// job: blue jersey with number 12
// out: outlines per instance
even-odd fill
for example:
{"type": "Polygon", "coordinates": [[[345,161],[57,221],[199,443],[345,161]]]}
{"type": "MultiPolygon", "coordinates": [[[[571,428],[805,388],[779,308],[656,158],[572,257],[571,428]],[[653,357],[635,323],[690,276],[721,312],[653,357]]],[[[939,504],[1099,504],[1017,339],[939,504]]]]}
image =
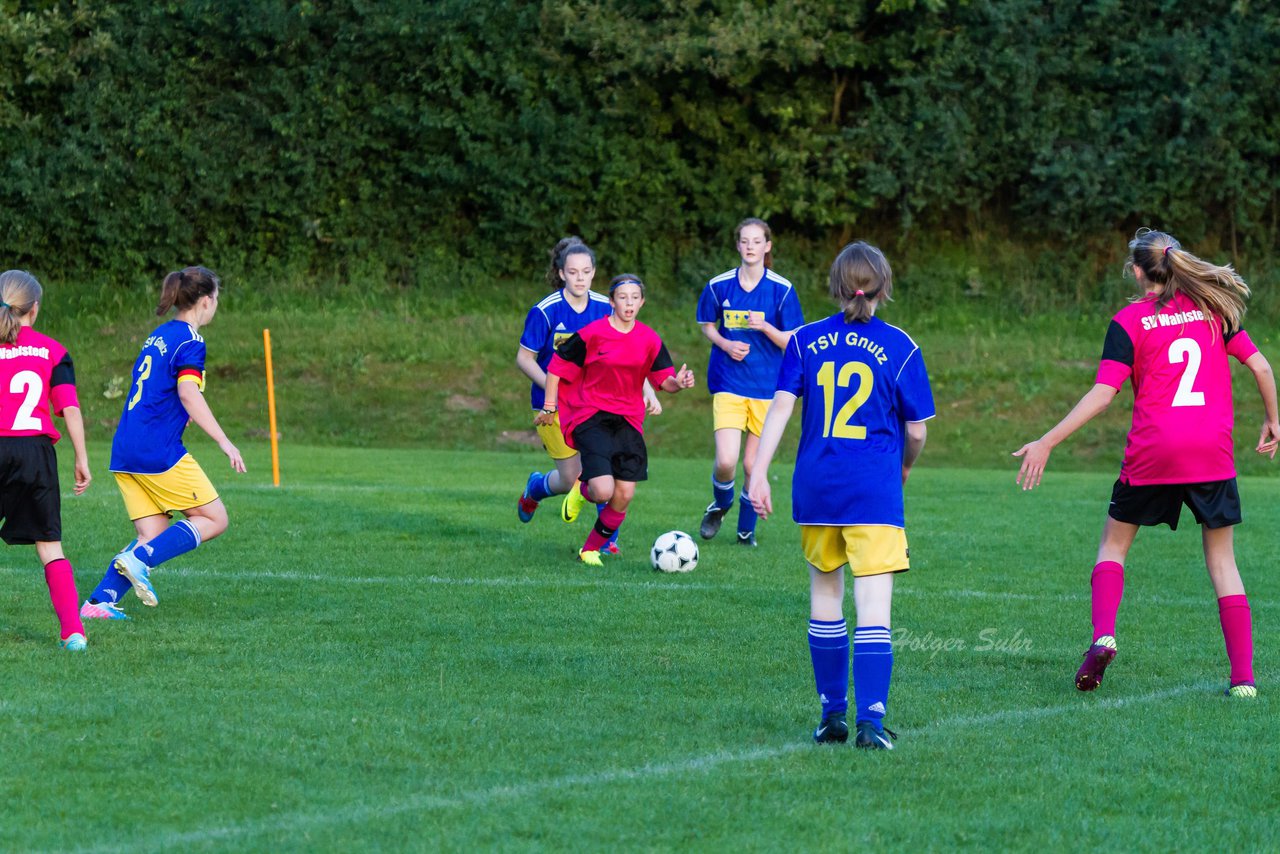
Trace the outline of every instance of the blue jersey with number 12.
{"type": "Polygon", "coordinates": [[[797,329],[784,351],[777,388],[802,398],[802,425],[793,481],[793,519],[800,524],[839,526],[860,525],[905,526],[901,470],[906,422],[924,421],[934,416],[934,403],[923,358],[917,345],[905,332],[874,317],[867,321],[847,322],[841,313],[797,329]]]}
{"type": "Polygon", "coordinates": [[[113,438],[110,471],[137,474],[160,474],[171,469],[187,452],[181,437],[190,418],[177,393],[179,382],[195,381],[203,390],[206,350],[204,340],[188,323],[174,319],[156,328],[145,341],[135,364],[121,419],[113,438]]]}

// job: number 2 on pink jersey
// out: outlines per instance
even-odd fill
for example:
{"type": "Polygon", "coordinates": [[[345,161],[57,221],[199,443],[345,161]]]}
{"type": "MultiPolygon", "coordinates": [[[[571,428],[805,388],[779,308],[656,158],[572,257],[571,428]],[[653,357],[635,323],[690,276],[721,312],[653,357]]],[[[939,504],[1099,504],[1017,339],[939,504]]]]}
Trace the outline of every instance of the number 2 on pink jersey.
{"type": "Polygon", "coordinates": [[[1202,354],[1199,346],[1195,340],[1188,338],[1179,338],[1171,343],[1168,353],[1170,364],[1177,364],[1185,362],[1187,366],[1182,373],[1172,403],[1173,407],[1192,406],[1205,406],[1204,393],[1192,389],[1201,364],[1202,354]]]}

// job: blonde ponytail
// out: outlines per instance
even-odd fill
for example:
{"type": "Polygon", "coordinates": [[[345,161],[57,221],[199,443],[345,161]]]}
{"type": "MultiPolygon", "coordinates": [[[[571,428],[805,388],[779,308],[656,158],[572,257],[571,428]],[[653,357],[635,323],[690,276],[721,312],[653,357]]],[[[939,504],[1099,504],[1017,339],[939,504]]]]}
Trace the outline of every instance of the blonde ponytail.
{"type": "Polygon", "coordinates": [[[21,319],[27,315],[42,296],[42,287],[33,275],[28,272],[19,270],[11,270],[0,273],[0,344],[13,344],[16,340],[22,325],[21,319]]]}

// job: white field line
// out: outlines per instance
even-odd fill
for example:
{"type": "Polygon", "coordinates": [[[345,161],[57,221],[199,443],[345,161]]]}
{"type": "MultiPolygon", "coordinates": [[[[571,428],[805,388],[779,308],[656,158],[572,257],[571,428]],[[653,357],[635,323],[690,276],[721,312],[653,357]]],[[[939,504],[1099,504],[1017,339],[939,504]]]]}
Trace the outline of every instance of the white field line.
{"type": "MultiPolygon", "coordinates": [[[[536,587],[575,589],[582,588],[660,590],[690,590],[753,593],[776,592],[777,588],[742,584],[681,581],[610,579],[586,576],[554,578],[537,578],[504,576],[470,577],[452,577],[433,575],[380,576],[310,573],[293,571],[237,570],[203,570],[166,566],[157,570],[157,580],[167,576],[228,581],[275,581],[366,586],[416,584],[470,587],[536,587]]],[[[1013,591],[989,591],[962,589],[923,589],[902,584],[894,592],[895,596],[934,598],[962,598],[1055,603],[1088,602],[1089,594],[1024,593],[1013,591]]],[[[1130,601],[1146,606],[1204,608],[1214,605],[1212,592],[1207,589],[1204,597],[1173,598],[1132,593],[1130,601]]],[[[1256,597],[1249,602],[1252,610],[1269,609],[1280,603],[1256,597]]],[[[0,566],[0,574],[31,574],[31,567],[0,566]]],[[[82,572],[81,583],[97,583],[82,572]]]]}
{"type": "MultiPolygon", "coordinates": [[[[799,736],[795,741],[738,751],[719,751],[669,762],[581,774],[572,774],[515,784],[479,788],[451,796],[416,794],[385,804],[363,804],[326,812],[299,812],[244,822],[162,834],[124,844],[78,849],[86,854],[148,850],[168,850],[233,840],[243,844],[263,834],[286,832],[297,834],[319,827],[376,820],[400,814],[491,806],[496,802],[508,802],[579,787],[593,789],[612,784],[710,771],[722,766],[778,759],[799,751],[815,748],[799,736]]],[[[1133,696],[1087,702],[1082,701],[1038,709],[1015,709],[976,715],[958,716],[929,723],[906,734],[912,738],[948,733],[960,728],[1034,720],[1063,714],[1114,709],[1160,701],[1197,691],[1211,691],[1205,684],[1190,684],[1133,696]]]]}

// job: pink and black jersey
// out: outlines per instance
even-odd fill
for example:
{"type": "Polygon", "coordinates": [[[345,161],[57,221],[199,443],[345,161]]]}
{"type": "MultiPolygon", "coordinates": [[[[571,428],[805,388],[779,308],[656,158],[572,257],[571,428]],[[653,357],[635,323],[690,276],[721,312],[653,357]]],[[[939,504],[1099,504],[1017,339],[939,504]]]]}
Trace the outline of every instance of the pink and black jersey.
{"type": "Polygon", "coordinates": [[[1161,306],[1153,295],[1131,304],[1116,314],[1109,327],[1096,381],[1120,389],[1128,379],[1134,390],[1133,415],[1119,480],[1132,485],[1211,482],[1235,478],[1233,443],[1233,405],[1228,355],[1243,363],[1258,350],[1243,330],[1227,334],[1220,324],[1212,324],[1187,296],[1178,293],[1167,305],[1161,306]]]}
{"type": "Polygon", "coordinates": [[[547,370],[563,380],[558,401],[562,431],[568,441],[574,429],[596,413],[603,411],[622,416],[641,433],[645,414],[643,384],[646,378],[656,389],[666,378],[674,375],[672,360],[663,342],[653,329],[637,321],[629,332],[617,331],[607,317],[591,322],[557,347],[547,370]]]}
{"type": "Polygon", "coordinates": [[[64,347],[55,340],[36,331],[30,327],[22,326],[14,344],[0,344],[0,436],[48,436],[56,443],[61,434],[54,428],[51,415],[60,415],[66,407],[79,407],[72,360],[64,347]]]}

